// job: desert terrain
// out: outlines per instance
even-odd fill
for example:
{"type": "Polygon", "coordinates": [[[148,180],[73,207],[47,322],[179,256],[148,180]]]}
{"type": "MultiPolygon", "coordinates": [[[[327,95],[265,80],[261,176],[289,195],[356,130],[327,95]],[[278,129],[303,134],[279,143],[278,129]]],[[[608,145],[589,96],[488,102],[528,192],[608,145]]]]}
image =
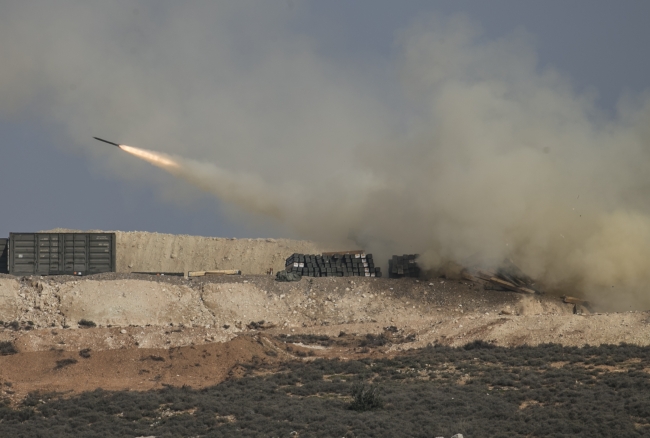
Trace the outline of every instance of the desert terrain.
{"type": "Polygon", "coordinates": [[[279,282],[265,271],[282,269],[285,258],[295,252],[316,253],[326,250],[311,242],[268,239],[223,239],[141,233],[118,233],[118,272],[82,277],[26,277],[0,276],[0,341],[4,347],[0,359],[0,395],[9,406],[18,407],[35,394],[57,394],[66,398],[94,391],[147,391],[186,387],[198,390],[296,363],[310,364],[318,360],[354,361],[391,360],[431,348],[458,348],[473,344],[505,349],[554,345],[566,348],[622,344],[644,348],[650,344],[650,312],[611,313],[598,308],[591,311],[565,303],[557,296],[486,290],[482,283],[455,278],[401,279],[354,277],[307,278],[297,282],[279,282]],[[240,269],[243,275],[196,277],[138,274],[133,271],[185,272],[195,269],[240,269]]]}

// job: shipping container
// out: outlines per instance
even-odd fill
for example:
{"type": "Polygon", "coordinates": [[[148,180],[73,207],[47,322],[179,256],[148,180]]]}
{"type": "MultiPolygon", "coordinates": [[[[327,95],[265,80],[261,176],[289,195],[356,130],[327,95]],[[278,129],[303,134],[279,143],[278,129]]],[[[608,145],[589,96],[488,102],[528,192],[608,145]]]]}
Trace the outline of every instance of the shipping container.
{"type": "Polygon", "coordinates": [[[0,273],[8,273],[8,239],[4,238],[0,240],[0,273]]]}
{"type": "Polygon", "coordinates": [[[87,275],[105,272],[116,272],[116,241],[114,233],[10,233],[9,243],[8,264],[9,273],[13,275],[87,275]]]}

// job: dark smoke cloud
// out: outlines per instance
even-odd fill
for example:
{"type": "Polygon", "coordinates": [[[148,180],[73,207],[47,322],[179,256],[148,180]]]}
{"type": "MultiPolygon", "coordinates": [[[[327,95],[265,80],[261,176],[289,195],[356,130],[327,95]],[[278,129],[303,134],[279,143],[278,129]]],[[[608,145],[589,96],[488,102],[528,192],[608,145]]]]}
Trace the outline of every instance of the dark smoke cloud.
{"type": "MultiPolygon", "coordinates": [[[[385,256],[392,253],[419,252],[427,265],[434,267],[449,260],[493,266],[508,257],[552,288],[585,296],[611,308],[649,308],[650,213],[648,209],[650,122],[650,96],[625,96],[613,117],[602,114],[594,103],[594,96],[575,93],[569,80],[553,69],[540,67],[526,33],[520,32],[486,42],[475,24],[463,18],[438,18],[413,24],[398,36],[399,55],[393,60],[396,81],[391,84],[361,74],[359,69],[321,58],[308,38],[290,32],[290,23],[303,7],[280,8],[273,2],[219,2],[190,8],[172,3],[158,3],[135,10],[132,4],[45,3],[37,8],[19,2],[4,8],[0,21],[0,69],[0,111],[6,114],[29,110],[66,127],[71,138],[90,138],[90,132],[170,154],[183,165],[173,173],[241,208],[287,224],[302,237],[339,242],[353,241],[385,256]]],[[[105,159],[110,169],[132,178],[136,164],[118,158],[107,159],[102,149],[79,142],[70,146],[105,159]]],[[[175,187],[160,187],[172,197],[175,187]]]]}

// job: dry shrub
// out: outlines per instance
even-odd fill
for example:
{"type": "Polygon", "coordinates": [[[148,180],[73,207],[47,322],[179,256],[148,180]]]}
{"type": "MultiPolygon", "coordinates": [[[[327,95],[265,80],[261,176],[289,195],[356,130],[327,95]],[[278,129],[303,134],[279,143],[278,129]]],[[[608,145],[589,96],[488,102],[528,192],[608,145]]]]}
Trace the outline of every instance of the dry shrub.
{"type": "Polygon", "coordinates": [[[92,328],[96,327],[96,323],[92,321],[84,319],[81,319],[78,323],[79,326],[83,328],[92,328]]]}
{"type": "Polygon", "coordinates": [[[8,341],[4,341],[6,342],[0,342],[0,356],[4,356],[16,354],[18,353],[18,351],[15,347],[14,344],[8,341]]]}
{"type": "Polygon", "coordinates": [[[353,401],[349,404],[349,409],[357,411],[367,411],[382,408],[384,403],[380,396],[380,387],[373,385],[368,386],[362,383],[357,383],[352,388],[352,393],[353,401]]]}
{"type": "Polygon", "coordinates": [[[78,362],[76,359],[72,358],[68,358],[56,361],[56,364],[55,369],[61,369],[66,367],[77,363],[78,362]]]}

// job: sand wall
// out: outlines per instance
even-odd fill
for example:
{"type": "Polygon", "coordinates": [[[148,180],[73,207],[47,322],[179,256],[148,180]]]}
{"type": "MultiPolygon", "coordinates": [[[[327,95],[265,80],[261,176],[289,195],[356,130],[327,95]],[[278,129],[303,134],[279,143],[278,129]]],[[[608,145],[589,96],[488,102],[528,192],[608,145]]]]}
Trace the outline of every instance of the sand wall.
{"type": "MultiPolygon", "coordinates": [[[[131,232],[90,230],[88,232],[114,232],[116,236],[116,250],[117,272],[182,272],[221,269],[240,269],[244,275],[249,274],[257,275],[266,273],[269,268],[273,268],[275,272],[284,268],[285,259],[295,252],[314,254],[342,248],[331,248],[309,241],[285,239],[241,239],[167,234],[135,231],[131,232]]],[[[58,228],[42,232],[80,232],[82,231],[58,228]]]]}

